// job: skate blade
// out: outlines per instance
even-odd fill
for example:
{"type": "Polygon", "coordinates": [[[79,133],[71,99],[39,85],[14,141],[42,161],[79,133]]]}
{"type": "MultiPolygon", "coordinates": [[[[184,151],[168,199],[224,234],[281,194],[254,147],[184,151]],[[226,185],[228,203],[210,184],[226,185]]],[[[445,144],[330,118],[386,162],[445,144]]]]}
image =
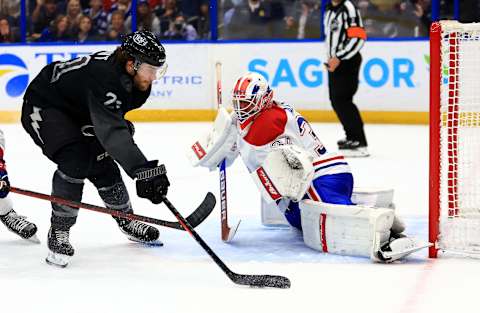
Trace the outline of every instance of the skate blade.
{"type": "Polygon", "coordinates": [[[68,265],[71,258],[71,256],[61,254],[52,252],[53,251],[49,251],[49,255],[48,253],[46,260],[45,258],[47,264],[59,267],[64,268],[68,265]]]}
{"type": "Polygon", "coordinates": [[[138,239],[134,237],[127,236],[127,238],[131,241],[142,244],[147,246],[156,247],[160,247],[164,245],[162,241],[158,240],[159,239],[152,241],[143,241],[138,239]]]}
{"type": "Polygon", "coordinates": [[[369,157],[370,155],[367,149],[365,148],[359,148],[354,150],[352,149],[339,149],[339,151],[343,156],[347,157],[356,158],[365,157],[369,157]]]}
{"type": "Polygon", "coordinates": [[[397,252],[387,252],[389,251],[382,252],[383,257],[389,261],[386,262],[391,262],[399,259],[409,255],[413,253],[428,247],[433,246],[433,244],[431,243],[418,243],[416,246],[406,250],[397,252]]]}

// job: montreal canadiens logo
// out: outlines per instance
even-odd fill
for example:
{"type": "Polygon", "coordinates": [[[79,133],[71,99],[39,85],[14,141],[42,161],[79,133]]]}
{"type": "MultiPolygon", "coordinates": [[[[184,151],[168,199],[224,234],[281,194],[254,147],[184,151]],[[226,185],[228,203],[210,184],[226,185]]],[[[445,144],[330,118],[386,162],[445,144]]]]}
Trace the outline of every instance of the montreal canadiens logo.
{"type": "Polygon", "coordinates": [[[29,78],[28,71],[26,64],[17,56],[13,54],[0,54],[0,96],[14,97],[18,97],[23,94],[27,87],[29,78]]]}

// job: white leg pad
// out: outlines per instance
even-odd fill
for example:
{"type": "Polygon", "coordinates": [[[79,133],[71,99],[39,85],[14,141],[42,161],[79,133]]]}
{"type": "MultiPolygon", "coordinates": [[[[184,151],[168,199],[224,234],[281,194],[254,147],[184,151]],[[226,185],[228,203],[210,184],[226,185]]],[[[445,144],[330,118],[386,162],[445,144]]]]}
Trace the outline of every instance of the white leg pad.
{"type": "Polygon", "coordinates": [[[352,195],[352,202],[359,205],[375,207],[386,208],[394,208],[393,200],[394,190],[392,189],[360,188],[354,188],[352,195]]]}
{"type": "Polygon", "coordinates": [[[4,215],[8,213],[12,208],[13,206],[12,202],[9,197],[8,195],[6,198],[0,198],[0,215],[4,215]]]}
{"type": "Polygon", "coordinates": [[[304,241],[307,246],[319,251],[345,255],[369,257],[377,261],[377,253],[382,245],[388,241],[390,236],[390,230],[392,226],[394,218],[394,211],[390,209],[365,207],[357,205],[341,205],[329,204],[308,200],[300,201],[301,217],[304,241]]]}
{"type": "Polygon", "coordinates": [[[290,226],[285,216],[280,209],[276,203],[269,203],[261,197],[261,221],[264,226],[273,227],[285,227],[290,226]]]}

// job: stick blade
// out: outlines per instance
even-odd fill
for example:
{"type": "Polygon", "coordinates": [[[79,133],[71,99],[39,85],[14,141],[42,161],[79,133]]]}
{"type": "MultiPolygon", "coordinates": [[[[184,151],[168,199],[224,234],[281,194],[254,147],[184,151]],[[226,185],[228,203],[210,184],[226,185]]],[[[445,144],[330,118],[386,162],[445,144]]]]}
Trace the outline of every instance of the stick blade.
{"type": "Polygon", "coordinates": [[[286,289],[291,287],[291,282],[287,277],[275,275],[249,275],[235,274],[235,277],[230,277],[233,282],[237,284],[251,286],[249,287],[265,288],[265,287],[286,289]]]}
{"type": "MultiPolygon", "coordinates": [[[[194,228],[201,224],[210,214],[213,210],[216,204],[216,199],[212,192],[208,192],[205,197],[201,204],[196,208],[194,212],[189,215],[186,219],[193,228],[194,228]]],[[[179,222],[166,221],[165,226],[173,228],[180,230],[184,230],[184,229],[179,222]]]]}
{"type": "Polygon", "coordinates": [[[202,202],[192,214],[187,217],[187,221],[193,226],[195,227],[202,223],[210,214],[213,210],[216,204],[216,199],[212,192],[208,192],[202,202]]]}
{"type": "Polygon", "coordinates": [[[239,220],[237,224],[232,228],[228,227],[226,230],[222,229],[222,240],[227,243],[232,241],[239,227],[241,220],[239,220]]]}

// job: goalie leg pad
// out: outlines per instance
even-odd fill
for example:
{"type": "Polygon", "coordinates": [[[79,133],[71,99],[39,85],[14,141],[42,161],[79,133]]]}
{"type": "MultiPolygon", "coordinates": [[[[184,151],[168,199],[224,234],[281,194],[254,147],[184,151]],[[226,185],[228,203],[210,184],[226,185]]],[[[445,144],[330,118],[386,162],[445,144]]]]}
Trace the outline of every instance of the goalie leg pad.
{"type": "Polygon", "coordinates": [[[0,215],[4,215],[8,213],[12,208],[13,206],[12,201],[11,201],[9,196],[5,197],[7,198],[0,198],[0,215]]]}
{"type": "Polygon", "coordinates": [[[380,249],[390,238],[390,229],[393,223],[394,213],[392,210],[379,208],[377,209],[355,205],[345,205],[329,204],[308,200],[300,201],[302,229],[304,241],[306,245],[318,251],[327,252],[344,255],[368,257],[377,260],[377,253],[380,249]]]}
{"type": "Polygon", "coordinates": [[[376,207],[385,208],[394,208],[393,200],[394,190],[390,188],[385,189],[365,188],[354,188],[352,196],[352,202],[360,205],[376,207]]]}

